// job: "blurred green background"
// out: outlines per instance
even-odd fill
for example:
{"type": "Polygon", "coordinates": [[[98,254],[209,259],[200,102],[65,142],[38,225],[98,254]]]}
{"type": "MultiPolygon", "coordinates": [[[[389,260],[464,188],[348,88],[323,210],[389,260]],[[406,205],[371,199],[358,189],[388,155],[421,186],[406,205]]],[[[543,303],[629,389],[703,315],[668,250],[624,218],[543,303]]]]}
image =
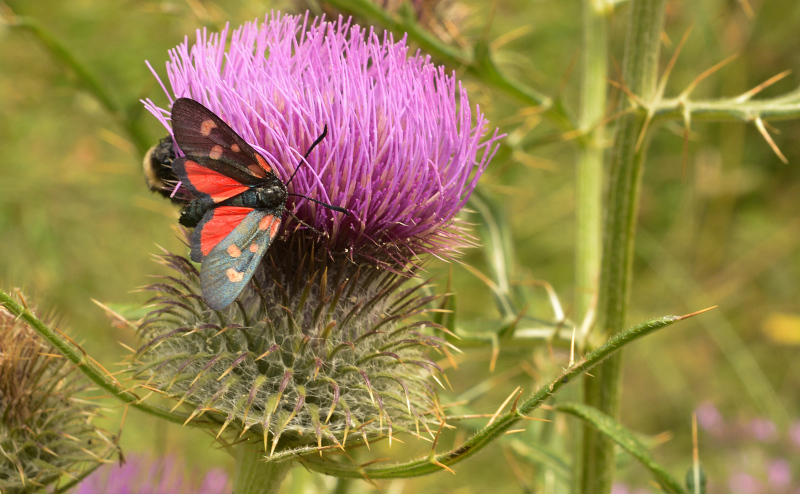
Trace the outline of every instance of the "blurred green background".
{"type": "MultiPolygon", "coordinates": [[[[681,314],[719,304],[717,310],[644,339],[627,350],[623,387],[622,423],[649,437],[668,432],[670,439],[656,449],[655,456],[679,478],[691,463],[691,414],[701,403],[713,404],[734,433],[721,438],[700,430],[700,456],[716,486],[725,486],[736,472],[747,471],[767,482],[769,465],[784,457],[795,470],[793,483],[800,486],[800,437],[794,446],[788,438],[790,425],[800,419],[800,251],[800,122],[775,122],[774,138],[790,164],[782,163],[751,124],[694,122],[684,171],[682,129],[676,123],[656,129],[644,178],[630,323],[666,314],[681,314]],[[750,429],[756,417],[773,421],[775,435],[761,441],[750,429]]],[[[28,31],[0,26],[0,287],[22,287],[37,304],[62,316],[71,335],[112,372],[136,339],[129,329],[114,327],[91,299],[112,303],[142,304],[148,296],[135,290],[163,269],[151,259],[160,247],[184,253],[176,228],[177,210],[144,187],[140,155],[123,128],[28,31]]],[[[535,112],[465,76],[471,99],[509,136],[479,186],[501,206],[520,264],[515,281],[546,280],[553,285],[569,315],[574,289],[574,146],[569,142],[549,142],[555,129],[539,119],[535,112]]],[[[143,62],[148,59],[163,78],[167,51],[203,25],[215,29],[263,17],[268,10],[297,8],[286,2],[178,0],[170,1],[6,1],[16,15],[32,17],[63,42],[96,76],[121,107],[134,109],[145,96],[166,107],[166,98],[143,62]]],[[[663,68],[686,29],[694,27],[667,86],[667,95],[676,95],[701,72],[734,53],[740,57],[701,84],[693,96],[707,98],[737,95],[786,69],[800,69],[800,7],[794,0],[669,2],[662,59],[663,68]]],[[[576,111],[579,76],[572,69],[581,51],[581,2],[502,0],[493,5],[477,1],[460,2],[459,30],[466,41],[489,36],[499,64],[512,75],[551,95],[559,94],[576,111]]],[[[534,379],[551,376],[567,364],[568,354],[542,348],[502,349],[496,371],[489,373],[490,349],[471,349],[459,358],[459,370],[448,369],[453,398],[485,379],[495,379],[475,409],[490,414],[517,384],[531,391],[534,379]]],[[[541,485],[534,467],[498,442],[450,473],[381,485],[385,492],[518,492],[541,485]]],[[[121,442],[125,452],[175,453],[192,468],[232,467],[229,457],[215,448],[210,436],[128,413],[121,442]]],[[[459,319],[473,325],[497,317],[488,288],[457,263],[452,266],[459,319]]],[[[611,78],[618,79],[615,67],[621,59],[627,8],[623,3],[611,17],[611,78]]],[[[284,492],[313,492],[333,483],[295,467],[284,492]]],[[[363,459],[424,453],[429,446],[408,438],[405,446],[383,447],[363,459]]],[[[646,488],[649,476],[634,463],[624,460],[619,482],[646,488]]],[[[800,79],[794,72],[761,94],[771,97],[795,89],[800,79]]],[[[139,119],[153,144],[166,133],[148,113],[139,119]]],[[[559,416],[554,424],[529,428],[558,435],[578,425],[559,416]]],[[[117,431],[122,410],[109,401],[107,428],[117,431]]],[[[528,314],[552,318],[542,292],[528,314]]],[[[463,260],[487,273],[481,250],[472,250],[463,260]]],[[[442,447],[462,441],[464,432],[455,432],[442,447]]],[[[374,491],[367,483],[358,483],[354,491],[374,491]]],[[[450,266],[436,264],[433,273],[447,273],[450,266]]]]}

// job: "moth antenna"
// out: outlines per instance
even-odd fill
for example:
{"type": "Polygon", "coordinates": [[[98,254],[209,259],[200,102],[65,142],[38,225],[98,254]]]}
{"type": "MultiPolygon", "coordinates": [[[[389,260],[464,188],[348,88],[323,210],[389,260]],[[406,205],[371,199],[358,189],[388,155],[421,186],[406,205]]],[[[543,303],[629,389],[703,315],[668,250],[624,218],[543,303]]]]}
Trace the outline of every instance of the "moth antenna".
{"type": "Polygon", "coordinates": [[[288,186],[291,182],[300,168],[306,161],[307,158],[316,146],[326,137],[327,133],[327,124],[325,124],[322,132],[318,138],[314,141],[308,150],[305,154],[296,167],[292,175],[286,184],[288,186]]]}
{"type": "Polygon", "coordinates": [[[288,193],[289,196],[301,197],[316,203],[333,210],[339,212],[349,215],[349,211],[341,207],[335,206],[300,194],[288,193]]]}

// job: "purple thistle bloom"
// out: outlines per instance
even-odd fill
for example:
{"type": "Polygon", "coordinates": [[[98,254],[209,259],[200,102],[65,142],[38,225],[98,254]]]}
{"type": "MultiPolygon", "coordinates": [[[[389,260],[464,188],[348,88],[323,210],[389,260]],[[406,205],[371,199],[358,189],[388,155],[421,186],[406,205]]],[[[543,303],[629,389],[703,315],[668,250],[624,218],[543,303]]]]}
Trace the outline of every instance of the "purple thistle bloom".
{"type": "Polygon", "coordinates": [[[76,490],[76,494],[210,494],[230,492],[227,475],[222,469],[211,469],[199,483],[195,480],[198,476],[187,477],[183,464],[171,456],[158,460],[148,460],[141,456],[130,455],[124,464],[108,465],[100,468],[81,483],[76,490]]]}
{"type": "MultiPolygon", "coordinates": [[[[487,135],[487,121],[476,107],[474,116],[465,90],[454,76],[419,54],[409,56],[405,38],[395,43],[389,34],[383,38],[341,19],[337,22],[272,13],[260,26],[255,22],[246,24],[230,33],[227,28],[217,35],[198,30],[195,43],[190,46],[188,40],[170,52],[167,73],[173,91],[168,96],[195,98],[217,114],[270,161],[283,181],[287,181],[312,141],[328,126],[328,135],[299,170],[288,190],[349,210],[349,217],[300,198],[290,196],[287,208],[305,222],[328,234],[327,245],[333,251],[355,250],[372,257],[375,248],[403,261],[422,251],[447,255],[465,243],[454,221],[498,147],[499,131],[487,135]]],[[[168,112],[148,100],[145,105],[169,130],[168,112]]]]}

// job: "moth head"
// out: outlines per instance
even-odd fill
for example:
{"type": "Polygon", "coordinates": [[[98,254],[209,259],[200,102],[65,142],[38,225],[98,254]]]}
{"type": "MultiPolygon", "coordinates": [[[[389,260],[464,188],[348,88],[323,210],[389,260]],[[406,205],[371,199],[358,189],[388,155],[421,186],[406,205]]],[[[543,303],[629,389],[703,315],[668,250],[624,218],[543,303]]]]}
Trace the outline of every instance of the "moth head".
{"type": "Polygon", "coordinates": [[[257,191],[259,202],[266,204],[282,205],[286,202],[287,194],[285,186],[281,183],[269,183],[271,184],[259,188],[257,191]]]}

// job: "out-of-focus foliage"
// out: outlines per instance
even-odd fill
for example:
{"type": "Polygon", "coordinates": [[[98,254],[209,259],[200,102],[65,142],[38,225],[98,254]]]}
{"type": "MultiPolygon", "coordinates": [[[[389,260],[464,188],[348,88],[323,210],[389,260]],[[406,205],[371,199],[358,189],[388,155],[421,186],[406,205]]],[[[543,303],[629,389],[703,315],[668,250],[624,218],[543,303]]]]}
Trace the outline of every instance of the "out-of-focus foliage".
{"type": "MultiPolygon", "coordinates": [[[[770,132],[790,164],[783,165],[752,125],[694,121],[684,167],[682,128],[675,122],[655,131],[644,178],[630,323],[657,315],[685,313],[719,303],[712,317],[693,320],[637,343],[627,354],[623,387],[622,422],[631,429],[652,436],[669,431],[671,439],[654,450],[656,459],[676,474],[691,464],[691,412],[702,403],[712,402],[725,423],[747,423],[758,416],[774,423],[776,443],[788,445],[773,457],[798,457],[788,434],[799,416],[800,379],[796,327],[800,311],[800,124],[791,121],[774,123],[781,133],[770,132]]],[[[141,157],[122,126],[29,33],[0,25],[0,282],[5,288],[23,284],[45,294],[80,336],[84,347],[110,369],[122,353],[116,341],[133,344],[132,330],[112,327],[90,298],[111,302],[143,302],[147,296],[129,291],[148,282],[147,274],[164,273],[150,258],[159,245],[181,253],[175,208],[146,190],[140,170],[141,157]]],[[[510,281],[513,286],[544,279],[553,285],[569,317],[574,288],[574,148],[571,142],[551,139],[560,132],[531,109],[473,81],[469,94],[509,138],[480,183],[480,191],[499,205],[518,264],[510,281]]],[[[141,111],[140,97],[163,98],[144,60],[162,74],[167,51],[203,25],[213,29],[262,17],[270,9],[286,5],[254,1],[68,1],[7,1],[16,14],[32,17],[61,39],[95,73],[123,111],[141,111]]],[[[734,53],[738,58],[700,84],[692,95],[701,99],[738,95],[787,69],[795,72],[757,96],[770,98],[798,87],[800,6],[791,0],[720,1],[668,2],[663,67],[687,28],[694,26],[667,85],[666,96],[678,95],[696,76],[734,53]]],[[[560,94],[568,108],[576,109],[578,78],[571,68],[580,54],[581,10],[580,2],[506,0],[496,3],[469,1],[470,18],[457,34],[470,43],[485,35],[502,69],[546,94],[560,94]]],[[[490,375],[491,348],[470,350],[456,357],[458,370],[447,369],[454,399],[472,399],[471,411],[490,414],[517,384],[529,391],[568,364],[568,353],[558,350],[501,347],[495,371],[490,375]]],[[[515,492],[536,482],[529,460],[512,441],[499,443],[456,469],[461,492],[515,492]]],[[[193,466],[228,465],[228,456],[209,449],[210,439],[130,412],[120,444],[130,450],[173,451],[193,466]]],[[[497,319],[492,292],[470,271],[455,263],[452,268],[459,322],[497,319]]],[[[724,492],[736,470],[708,430],[700,427],[700,455],[712,492],[724,492]]],[[[526,432],[510,436],[525,443],[557,444],[579,423],[553,413],[555,423],[529,425],[526,432]]],[[[617,81],[626,16],[624,3],[611,15],[611,77],[617,81]]],[[[453,479],[446,474],[405,481],[403,491],[451,491],[453,479]]],[[[648,472],[625,459],[620,478],[631,486],[647,486],[648,472]]],[[[528,317],[552,318],[544,289],[525,311],[528,317]]],[[[292,482],[329,486],[331,481],[294,468],[292,482]]],[[[473,250],[463,259],[482,273],[492,272],[481,250],[473,250]]],[[[155,120],[142,117],[141,123],[154,144],[164,133],[155,120]]],[[[422,454],[429,446],[413,440],[391,446],[422,454]]],[[[443,434],[442,447],[460,442],[462,432],[443,434]]],[[[766,468],[749,473],[767,483],[766,468]]],[[[431,270],[447,274],[448,266],[436,265],[431,270]]],[[[550,465],[562,460],[550,454],[550,465]]]]}

